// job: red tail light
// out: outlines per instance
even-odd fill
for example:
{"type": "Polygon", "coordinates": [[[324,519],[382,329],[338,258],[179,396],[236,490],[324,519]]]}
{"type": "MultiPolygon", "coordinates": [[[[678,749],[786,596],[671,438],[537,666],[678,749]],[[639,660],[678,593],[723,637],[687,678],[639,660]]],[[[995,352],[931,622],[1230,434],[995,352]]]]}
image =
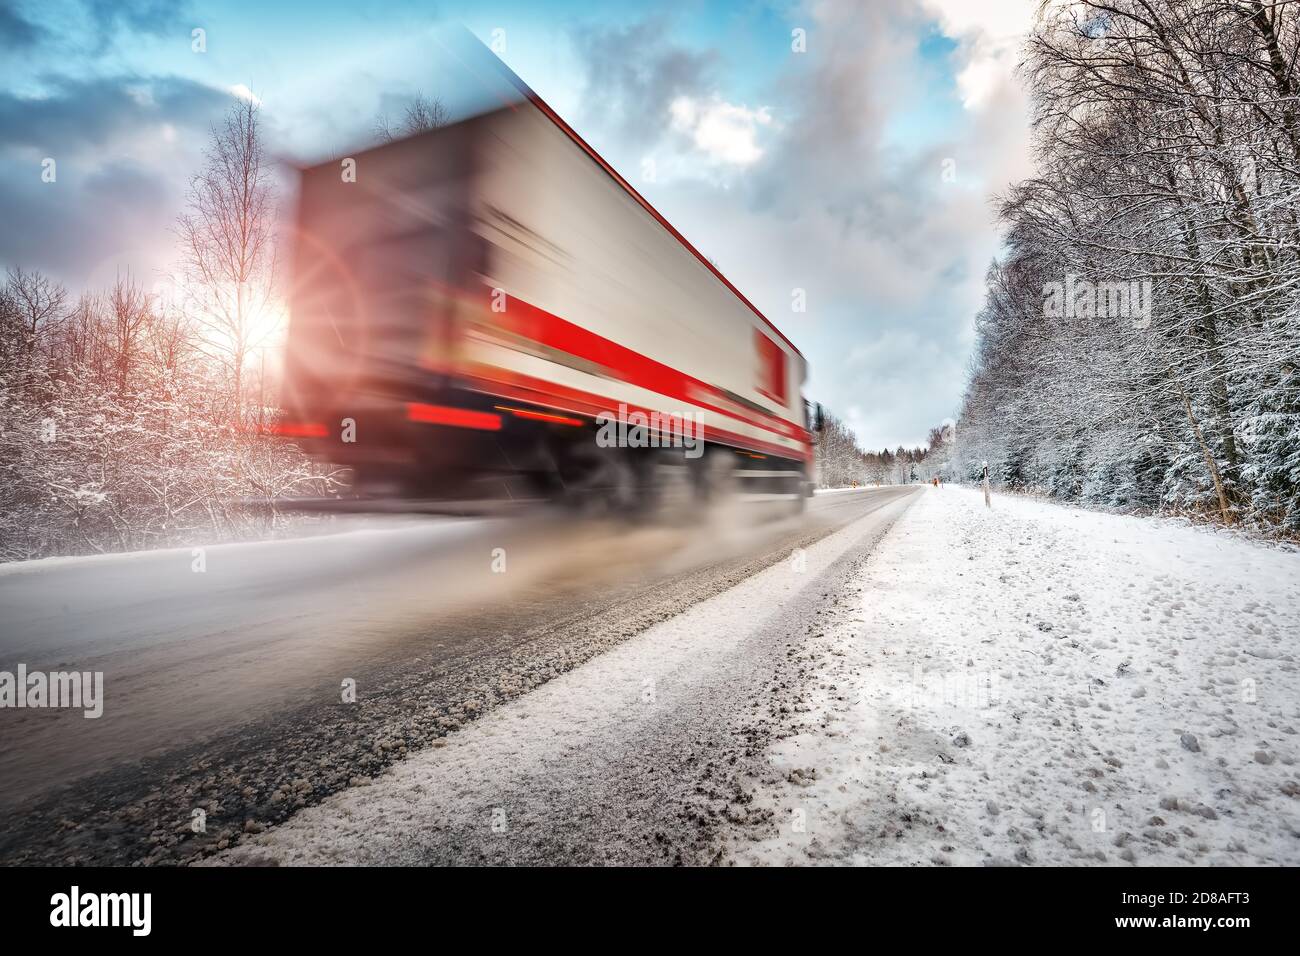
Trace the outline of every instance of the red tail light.
{"type": "Polygon", "coordinates": [[[274,434],[285,437],[316,438],[322,438],[328,436],[328,429],[323,423],[309,422],[279,422],[270,426],[269,430],[274,434]]]}
{"type": "Polygon", "coordinates": [[[420,403],[407,403],[407,419],[417,422],[492,431],[500,430],[502,426],[501,417],[495,414],[466,409],[420,403]]]}

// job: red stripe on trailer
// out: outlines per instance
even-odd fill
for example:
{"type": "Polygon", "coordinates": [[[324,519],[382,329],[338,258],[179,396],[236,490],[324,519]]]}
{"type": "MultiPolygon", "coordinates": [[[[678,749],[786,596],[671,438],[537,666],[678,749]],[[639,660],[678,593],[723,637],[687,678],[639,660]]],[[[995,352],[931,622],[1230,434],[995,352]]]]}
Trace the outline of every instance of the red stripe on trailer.
{"type": "Polygon", "coordinates": [[[651,390],[670,398],[707,409],[801,442],[808,441],[806,430],[765,410],[740,405],[718,388],[562,318],[524,300],[510,296],[504,312],[491,314],[491,321],[517,336],[598,365],[610,377],[622,382],[651,390]]]}
{"type": "MultiPolygon", "coordinates": [[[[513,399],[594,418],[602,413],[613,414],[621,404],[629,413],[638,412],[647,416],[654,414],[665,415],[662,411],[572,388],[495,366],[477,365],[460,370],[467,387],[491,395],[513,399]]],[[[798,460],[812,461],[811,444],[793,448],[723,429],[705,427],[703,439],[750,450],[798,460]]]]}

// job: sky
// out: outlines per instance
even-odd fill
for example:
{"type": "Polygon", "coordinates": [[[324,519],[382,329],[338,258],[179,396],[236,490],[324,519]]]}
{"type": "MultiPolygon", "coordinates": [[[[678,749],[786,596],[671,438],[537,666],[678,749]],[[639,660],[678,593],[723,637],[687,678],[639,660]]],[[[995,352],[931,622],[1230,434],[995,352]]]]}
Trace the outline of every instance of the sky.
{"type": "Polygon", "coordinates": [[[866,448],[924,445],[929,428],[957,415],[987,267],[1000,246],[990,198],[1029,173],[1027,101],[1015,75],[1019,38],[1030,25],[1034,0],[681,0],[481,2],[167,2],[163,0],[0,0],[0,265],[41,269],[77,291],[102,288],[126,269],[150,287],[175,266],[174,224],[214,123],[239,96],[259,101],[271,153],[284,163],[286,198],[293,164],[339,155],[372,140],[377,115],[398,116],[415,94],[444,97],[455,110],[466,109],[432,38],[437,24],[460,23],[487,44],[616,168],[799,347],[811,366],[805,393],[848,422],[866,448]],[[41,181],[45,159],[55,159],[56,181],[41,181]]]}

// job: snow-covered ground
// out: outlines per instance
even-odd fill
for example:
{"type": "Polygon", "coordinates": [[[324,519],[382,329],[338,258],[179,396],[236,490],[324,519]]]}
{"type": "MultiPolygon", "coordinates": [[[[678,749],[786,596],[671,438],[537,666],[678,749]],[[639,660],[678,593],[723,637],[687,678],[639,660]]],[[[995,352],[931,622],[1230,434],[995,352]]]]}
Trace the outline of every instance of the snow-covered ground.
{"type": "Polygon", "coordinates": [[[736,861],[765,864],[832,862],[875,864],[1300,864],[1300,675],[1296,661],[1300,627],[1300,553],[1159,520],[1094,513],[1037,501],[995,495],[991,511],[976,490],[930,487],[891,530],[846,595],[820,619],[800,662],[807,681],[789,691],[789,723],[767,752],[768,770],[749,782],[756,809],[772,811],[773,827],[738,826],[729,843],[736,861]]]}

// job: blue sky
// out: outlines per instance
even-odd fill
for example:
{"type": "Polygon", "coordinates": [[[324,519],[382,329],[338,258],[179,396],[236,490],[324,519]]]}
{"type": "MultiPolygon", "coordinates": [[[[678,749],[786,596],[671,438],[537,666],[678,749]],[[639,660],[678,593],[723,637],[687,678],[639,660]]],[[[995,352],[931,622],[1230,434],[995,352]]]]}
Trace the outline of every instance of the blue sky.
{"type": "Polygon", "coordinates": [[[475,3],[269,2],[169,3],[162,0],[0,0],[0,209],[10,227],[0,234],[0,265],[19,264],[49,272],[76,290],[101,287],[126,267],[149,282],[166,271],[173,256],[170,231],[211,125],[237,94],[259,98],[272,152],[292,162],[343,153],[370,138],[379,112],[396,115],[417,91],[460,102],[429,31],[438,22],[460,22],[485,42],[504,41],[502,57],[732,279],[805,352],[812,370],[807,392],[847,419],[868,447],[922,444],[929,427],[956,413],[985,269],[998,247],[988,196],[1026,173],[1024,101],[1012,74],[1017,34],[1029,25],[1025,0],[973,4],[963,0],[816,0],[812,2],[481,2],[475,3]],[[58,183],[40,183],[40,161],[58,160],[58,183]],[[806,290],[807,312],[792,311],[793,289],[806,290]],[[794,29],[806,31],[806,53],[790,49],[794,29]],[[206,32],[206,52],[192,52],[193,29],[206,32]]]}

